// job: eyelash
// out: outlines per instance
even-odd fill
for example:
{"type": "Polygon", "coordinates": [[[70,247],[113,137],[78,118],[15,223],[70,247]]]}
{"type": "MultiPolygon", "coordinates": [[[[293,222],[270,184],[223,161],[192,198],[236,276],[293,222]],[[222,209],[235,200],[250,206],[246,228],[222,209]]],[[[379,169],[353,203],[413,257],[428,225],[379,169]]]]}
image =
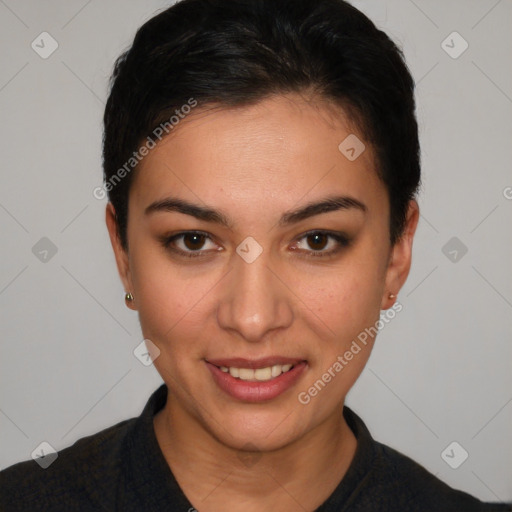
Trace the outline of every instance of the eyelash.
{"type": "MultiPolygon", "coordinates": [[[[329,251],[317,250],[308,251],[303,255],[306,257],[319,258],[326,258],[331,257],[350,245],[350,239],[341,233],[321,230],[312,230],[301,235],[296,241],[300,241],[314,235],[324,235],[336,241],[337,247],[329,251]]],[[[172,246],[173,242],[187,235],[198,235],[203,236],[212,241],[211,237],[208,233],[200,231],[186,231],[167,237],[162,237],[161,241],[164,247],[165,248],[180,256],[187,258],[191,258],[204,257],[206,251],[201,250],[193,251],[184,251],[172,246]]]]}

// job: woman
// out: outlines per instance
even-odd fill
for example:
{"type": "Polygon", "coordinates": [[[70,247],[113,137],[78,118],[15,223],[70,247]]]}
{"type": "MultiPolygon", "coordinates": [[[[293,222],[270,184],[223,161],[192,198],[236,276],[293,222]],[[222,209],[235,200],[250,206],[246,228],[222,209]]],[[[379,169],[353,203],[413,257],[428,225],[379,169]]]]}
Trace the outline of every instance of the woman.
{"type": "Polygon", "coordinates": [[[179,510],[368,511],[377,510],[442,511],[511,510],[507,505],[487,504],[451,488],[405,456],[373,439],[360,418],[343,401],[365,366],[374,343],[381,312],[399,306],[396,298],[409,272],[413,239],[419,215],[415,194],[420,182],[419,145],[414,109],[413,82],[398,48],[361,13],[342,0],[183,0],[147,22],[138,32],[131,49],[117,60],[105,114],[104,158],[105,190],[109,195],[106,221],[129,308],[138,312],[148,351],[165,384],[153,394],[141,416],[110,427],[67,448],[43,471],[30,460],[1,472],[2,510],[179,510]]]}

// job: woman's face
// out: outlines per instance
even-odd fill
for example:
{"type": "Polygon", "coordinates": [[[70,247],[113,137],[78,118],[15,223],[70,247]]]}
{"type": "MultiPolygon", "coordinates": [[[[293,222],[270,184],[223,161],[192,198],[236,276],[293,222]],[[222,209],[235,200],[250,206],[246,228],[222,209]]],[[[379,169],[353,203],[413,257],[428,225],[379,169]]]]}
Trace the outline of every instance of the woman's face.
{"type": "Polygon", "coordinates": [[[133,309],[138,309],[143,335],[161,350],[154,363],[169,389],[169,407],[225,444],[239,449],[250,444],[262,450],[276,449],[296,440],[338,415],[346,395],[366,364],[373,344],[371,336],[355,350],[352,342],[367,328],[374,326],[382,309],[392,306],[388,293],[397,293],[407,274],[417,212],[412,202],[407,235],[392,248],[389,241],[389,205],[386,189],[377,176],[373,152],[369,144],[359,156],[361,135],[343,117],[333,106],[314,104],[294,95],[272,97],[250,107],[193,112],[143,159],[134,178],[129,199],[127,254],[117,244],[111,207],[106,214],[124,287],[134,295],[133,309]]]}

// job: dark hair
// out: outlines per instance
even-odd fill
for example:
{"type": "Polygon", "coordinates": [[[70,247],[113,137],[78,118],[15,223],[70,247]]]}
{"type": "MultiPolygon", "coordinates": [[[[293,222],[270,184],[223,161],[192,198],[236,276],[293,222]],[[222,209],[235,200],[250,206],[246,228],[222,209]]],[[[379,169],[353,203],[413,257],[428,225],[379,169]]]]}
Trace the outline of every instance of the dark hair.
{"type": "Polygon", "coordinates": [[[137,32],[132,46],[117,59],[111,79],[111,88],[104,115],[103,159],[105,187],[115,208],[121,242],[126,249],[128,195],[141,141],[154,142],[150,136],[162,122],[168,131],[175,126],[169,120],[188,105],[220,104],[227,107],[253,104],[271,95],[312,90],[320,97],[340,105],[354,122],[367,142],[371,143],[377,158],[377,173],[387,188],[390,204],[390,240],[394,244],[403,232],[408,202],[415,196],[420,180],[420,164],[418,130],[415,114],[414,83],[401,52],[385,33],[379,30],[365,15],[343,0],[182,0],[146,22],[137,32]]]}

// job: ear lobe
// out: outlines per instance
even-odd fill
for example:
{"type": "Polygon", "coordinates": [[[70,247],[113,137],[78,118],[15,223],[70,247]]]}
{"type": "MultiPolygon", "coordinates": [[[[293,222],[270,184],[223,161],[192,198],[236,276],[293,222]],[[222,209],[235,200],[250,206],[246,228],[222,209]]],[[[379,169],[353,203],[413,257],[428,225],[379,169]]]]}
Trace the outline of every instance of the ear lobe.
{"type": "Polygon", "coordinates": [[[388,309],[395,303],[396,296],[406,280],[410,270],[412,258],[412,251],[413,241],[419,218],[419,207],[415,199],[409,202],[404,230],[400,238],[391,249],[391,253],[386,275],[386,284],[381,304],[381,309],[388,309]],[[395,295],[390,298],[390,294],[395,295]]]}
{"type": "MultiPolygon", "coordinates": [[[[115,209],[111,202],[109,202],[106,207],[106,214],[105,219],[116,261],[117,269],[126,292],[133,293],[133,288],[128,253],[122,245],[119,233],[115,209]]],[[[133,301],[126,301],[127,306],[131,309],[135,310],[136,309],[133,304],[133,301]]]]}

